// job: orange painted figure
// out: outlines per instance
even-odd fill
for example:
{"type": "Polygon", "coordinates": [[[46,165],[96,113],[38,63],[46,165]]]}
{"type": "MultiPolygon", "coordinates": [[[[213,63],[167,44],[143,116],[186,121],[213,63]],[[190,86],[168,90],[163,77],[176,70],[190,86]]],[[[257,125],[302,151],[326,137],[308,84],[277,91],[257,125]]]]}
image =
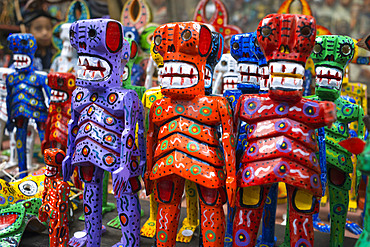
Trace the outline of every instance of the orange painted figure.
{"type": "Polygon", "coordinates": [[[68,199],[70,191],[70,187],[68,183],[63,181],[62,172],[62,162],[65,157],[64,151],[57,149],[46,149],[44,152],[44,160],[46,164],[43,198],[42,206],[39,210],[39,220],[45,223],[49,217],[50,220],[48,229],[49,235],[49,247],[67,247],[69,239],[68,212],[68,199]]]}
{"type": "Polygon", "coordinates": [[[149,112],[149,128],[147,138],[147,170],[145,174],[145,181],[147,194],[151,193],[155,184],[154,193],[155,199],[158,203],[158,212],[156,226],[156,246],[174,246],[175,242],[180,210],[180,204],[186,179],[196,183],[200,201],[201,217],[200,221],[202,246],[223,246],[225,230],[225,216],[222,206],[228,197],[231,205],[233,205],[236,190],[235,153],[236,140],[234,134],[231,108],[225,98],[216,96],[205,96],[204,81],[204,75],[206,60],[210,53],[212,45],[212,34],[208,27],[195,22],[181,22],[162,25],[155,30],[154,37],[155,48],[162,56],[165,64],[159,71],[162,94],[166,97],[154,102],[149,112]],[[222,125],[221,143],[217,129],[218,125],[222,125]]]}

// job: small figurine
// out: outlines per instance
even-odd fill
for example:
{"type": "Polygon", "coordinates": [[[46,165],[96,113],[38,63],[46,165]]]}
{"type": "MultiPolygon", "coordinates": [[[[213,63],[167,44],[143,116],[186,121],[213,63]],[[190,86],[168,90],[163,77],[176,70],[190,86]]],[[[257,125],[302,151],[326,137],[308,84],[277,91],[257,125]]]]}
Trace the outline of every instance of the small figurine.
{"type": "Polygon", "coordinates": [[[200,245],[207,246],[222,246],[224,241],[225,225],[225,217],[222,206],[226,201],[225,186],[230,203],[233,207],[236,186],[235,173],[235,149],[236,143],[232,121],[232,111],[226,99],[218,96],[205,96],[204,81],[204,76],[206,61],[212,49],[212,33],[207,26],[194,22],[177,22],[163,25],[156,29],[154,36],[155,49],[163,56],[164,65],[160,70],[162,94],[166,97],[154,102],[149,113],[149,128],[147,138],[147,169],[144,176],[146,191],[148,195],[154,190],[155,199],[158,203],[158,212],[156,226],[156,246],[174,246],[175,242],[180,210],[180,203],[186,179],[196,183],[200,200],[201,219],[200,223],[202,236],[200,245]],[[218,136],[218,125],[222,125],[221,139],[218,136]],[[224,155],[222,155],[220,139],[222,143],[224,155]],[[178,37],[173,39],[169,37],[178,37]]]}
{"type": "Polygon", "coordinates": [[[49,225],[48,229],[49,237],[49,247],[68,247],[69,233],[68,215],[69,211],[68,206],[68,199],[70,191],[70,187],[68,183],[63,181],[62,170],[62,163],[65,157],[64,151],[60,149],[53,148],[44,150],[44,159],[46,166],[44,188],[42,199],[42,205],[39,210],[39,217],[40,221],[45,222],[49,219],[49,225]]]}
{"type": "Polygon", "coordinates": [[[230,50],[229,42],[232,36],[236,34],[242,33],[242,31],[238,26],[228,24],[228,13],[225,7],[223,2],[220,0],[201,0],[198,4],[194,13],[193,21],[211,24],[215,29],[215,31],[221,33],[225,40],[225,44],[224,53],[228,53],[230,50]],[[215,4],[215,9],[211,18],[208,18],[206,14],[206,5],[211,1],[215,4]]]}
{"type": "Polygon", "coordinates": [[[50,72],[66,72],[75,74],[75,68],[77,65],[77,53],[75,49],[74,50],[70,43],[69,31],[71,24],[72,23],[64,23],[60,28],[60,37],[63,43],[62,44],[62,49],[60,55],[54,59],[50,69],[50,72]]]}
{"type": "Polygon", "coordinates": [[[325,100],[335,102],[337,109],[337,120],[331,128],[325,127],[326,157],[327,173],[330,202],[330,213],[331,223],[330,246],[343,246],[343,242],[349,199],[349,191],[351,187],[351,179],[349,173],[353,173],[353,166],[351,158],[351,153],[339,145],[339,142],[349,138],[348,122],[358,121],[358,138],[363,139],[364,133],[364,124],[362,119],[364,114],[361,106],[348,102],[340,97],[344,70],[352,58],[354,53],[354,43],[351,37],[335,35],[325,35],[323,36],[318,36],[311,56],[315,64],[316,76],[316,90],[315,95],[307,98],[320,101],[325,100]]]}
{"type": "Polygon", "coordinates": [[[237,89],[238,77],[239,75],[237,71],[238,71],[237,64],[234,58],[228,53],[224,53],[215,68],[215,82],[212,90],[213,94],[222,94],[227,90],[235,90],[237,89]]]}
{"type": "Polygon", "coordinates": [[[8,37],[9,49],[13,51],[14,63],[16,72],[9,74],[6,81],[7,91],[7,107],[8,115],[7,128],[10,134],[14,127],[17,127],[16,136],[16,145],[18,153],[18,163],[20,174],[21,179],[27,175],[27,168],[26,151],[27,130],[29,119],[33,118],[36,122],[39,135],[41,142],[44,140],[45,124],[47,117],[47,108],[46,106],[50,97],[50,89],[47,83],[47,76],[42,73],[35,71],[33,64],[34,56],[37,46],[35,38],[32,34],[13,34],[8,37]],[[43,90],[46,94],[46,98],[44,97],[43,90]]]}
{"type": "Polygon", "coordinates": [[[68,123],[71,117],[71,107],[72,91],[76,88],[75,81],[75,76],[70,73],[48,73],[48,84],[51,88],[51,94],[48,117],[46,123],[46,127],[45,138],[42,144],[42,151],[48,148],[58,148],[63,150],[67,150],[68,130],[68,123]]]}
{"type": "MultiPolygon", "coordinates": [[[[85,230],[74,236],[68,243],[73,246],[100,246],[102,225],[102,202],[103,190],[102,186],[104,170],[112,173],[113,190],[117,201],[117,208],[120,219],[123,236],[115,246],[139,246],[140,216],[140,204],[136,193],[140,188],[138,176],[142,174],[142,169],[145,163],[145,154],[140,153],[135,144],[135,131],[139,116],[142,112],[142,106],[135,91],[121,89],[123,69],[130,56],[130,47],[123,35],[123,26],[119,22],[109,19],[92,19],[79,21],[73,23],[70,30],[71,44],[78,51],[80,68],[77,72],[76,87],[72,96],[72,117],[68,126],[69,138],[67,155],[63,162],[63,174],[64,180],[68,180],[73,173],[74,167],[78,166],[80,178],[84,183],[84,198],[85,230]],[[134,158],[140,155],[140,161],[134,158]]],[[[139,147],[143,138],[139,136],[139,147]]]]}
{"type": "Polygon", "coordinates": [[[19,246],[23,233],[29,225],[33,232],[37,232],[41,233],[47,228],[43,223],[39,221],[38,216],[38,211],[41,206],[42,202],[40,198],[31,198],[33,199],[24,200],[0,209],[0,216],[1,220],[0,231],[0,246],[5,247],[15,247],[19,246]]]}
{"type": "Polygon", "coordinates": [[[286,183],[289,197],[289,214],[290,246],[313,246],[313,239],[312,214],[318,210],[318,199],[321,195],[320,170],[315,153],[317,148],[314,129],[328,125],[335,121],[335,105],[330,102],[316,102],[302,98],[302,90],[304,65],[312,50],[316,34],[316,23],[313,17],[303,15],[283,14],[270,14],[260,21],[257,31],[257,39],[269,65],[270,79],[270,89],[268,94],[254,95],[241,95],[235,110],[235,122],[238,127],[241,120],[249,124],[247,132],[248,143],[240,162],[240,166],[237,176],[239,191],[237,195],[237,208],[234,221],[233,232],[234,246],[255,246],[263,207],[272,184],[280,182],[286,183]]]}

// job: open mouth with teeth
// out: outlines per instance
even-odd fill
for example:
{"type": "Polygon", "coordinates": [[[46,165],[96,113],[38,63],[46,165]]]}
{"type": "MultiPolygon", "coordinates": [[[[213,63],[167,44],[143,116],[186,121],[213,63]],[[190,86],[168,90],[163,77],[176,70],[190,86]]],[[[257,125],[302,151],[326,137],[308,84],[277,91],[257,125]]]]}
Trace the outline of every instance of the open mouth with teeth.
{"type": "Polygon", "coordinates": [[[260,83],[261,90],[268,90],[268,86],[269,74],[268,66],[267,65],[265,66],[260,66],[259,69],[259,85],[260,83]]]}
{"type": "Polygon", "coordinates": [[[58,171],[57,167],[52,166],[48,165],[46,165],[46,167],[45,176],[50,177],[54,176],[56,175],[58,171]]]}
{"type": "Polygon", "coordinates": [[[342,79],[342,71],[339,70],[334,68],[324,67],[319,67],[321,66],[317,67],[316,68],[316,84],[321,87],[340,90],[342,79]]]}
{"type": "Polygon", "coordinates": [[[223,83],[223,90],[228,90],[237,89],[238,81],[238,74],[234,72],[227,72],[224,74],[223,83]]]}
{"type": "Polygon", "coordinates": [[[79,56],[78,64],[79,68],[77,71],[77,79],[81,79],[91,81],[102,81],[107,79],[110,75],[111,71],[111,67],[108,62],[104,59],[96,57],[84,56],[79,56]]]}
{"type": "Polygon", "coordinates": [[[14,63],[14,67],[19,69],[29,67],[31,64],[31,59],[28,55],[20,54],[14,54],[13,57],[14,63]]]}
{"type": "Polygon", "coordinates": [[[188,63],[180,62],[165,62],[163,67],[159,69],[159,80],[163,89],[180,88],[188,88],[198,84],[199,79],[199,75],[198,70],[194,65],[188,63]]]}
{"type": "Polygon", "coordinates": [[[302,89],[303,83],[303,78],[305,69],[304,66],[298,63],[282,61],[274,62],[269,63],[269,69],[270,75],[269,80],[271,88],[278,89],[293,90],[297,90],[302,89]]]}
{"type": "Polygon", "coordinates": [[[205,88],[210,88],[212,83],[212,73],[208,67],[206,67],[205,72],[204,78],[205,88]]]}
{"type": "Polygon", "coordinates": [[[238,79],[239,83],[247,84],[251,84],[258,85],[259,83],[259,68],[257,64],[249,63],[240,63],[238,64],[239,70],[239,74],[238,79]]]}
{"type": "Polygon", "coordinates": [[[68,94],[65,92],[61,90],[52,89],[51,92],[51,99],[50,97],[51,102],[58,103],[65,102],[68,98],[68,94]]]}

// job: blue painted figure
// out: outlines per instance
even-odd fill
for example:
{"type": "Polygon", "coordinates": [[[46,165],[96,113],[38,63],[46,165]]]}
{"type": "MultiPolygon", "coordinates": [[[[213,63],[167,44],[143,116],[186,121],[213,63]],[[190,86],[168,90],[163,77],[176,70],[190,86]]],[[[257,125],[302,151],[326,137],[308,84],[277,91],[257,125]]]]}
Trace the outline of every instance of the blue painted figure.
{"type": "MultiPolygon", "coordinates": [[[[7,128],[10,134],[15,126],[17,127],[16,136],[16,145],[18,153],[18,163],[20,172],[27,170],[26,149],[27,128],[29,119],[33,118],[36,122],[41,142],[44,140],[45,124],[48,115],[47,106],[51,94],[51,90],[47,83],[47,75],[41,72],[37,72],[33,66],[34,58],[34,54],[37,48],[36,41],[32,34],[11,34],[8,38],[9,49],[13,51],[14,66],[16,70],[14,73],[9,74],[6,80],[7,94],[6,102],[8,115],[7,128]],[[44,97],[43,90],[46,94],[47,98],[44,97]]],[[[22,178],[28,175],[26,173],[21,173],[20,176],[22,178]]]]}
{"type": "MultiPolygon", "coordinates": [[[[64,179],[68,180],[72,174],[75,166],[79,168],[80,179],[85,183],[84,196],[85,230],[74,235],[69,244],[73,246],[100,246],[102,225],[102,197],[103,193],[102,184],[104,171],[112,172],[113,189],[117,202],[117,209],[119,216],[123,235],[119,243],[113,246],[139,246],[140,216],[140,204],[136,193],[140,188],[138,177],[142,174],[142,170],[145,159],[145,154],[140,153],[135,144],[135,132],[137,121],[142,122],[143,116],[139,118],[143,108],[135,91],[121,88],[124,67],[130,57],[130,47],[128,42],[124,39],[122,26],[119,22],[108,19],[94,19],[74,22],[70,30],[71,44],[78,51],[80,68],[77,72],[76,84],[78,88],[73,92],[72,101],[72,117],[68,127],[69,141],[66,158],[63,162],[63,171],[64,179]],[[134,158],[140,156],[140,161],[134,158]]],[[[143,145],[144,137],[139,135],[139,146],[143,145]]]]}

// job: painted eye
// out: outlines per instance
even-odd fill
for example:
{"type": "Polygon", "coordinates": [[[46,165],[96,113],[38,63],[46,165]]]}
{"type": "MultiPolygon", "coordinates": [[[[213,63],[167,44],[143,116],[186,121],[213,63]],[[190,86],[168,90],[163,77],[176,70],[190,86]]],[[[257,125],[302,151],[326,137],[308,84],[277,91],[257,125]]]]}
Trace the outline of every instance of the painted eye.
{"type": "Polygon", "coordinates": [[[319,44],[315,44],[315,46],[313,48],[313,52],[316,54],[321,52],[322,48],[323,47],[319,44]]]}
{"type": "Polygon", "coordinates": [[[186,30],[182,32],[181,36],[184,41],[186,41],[190,39],[191,37],[191,31],[190,30],[186,30]]]}
{"type": "Polygon", "coordinates": [[[58,78],[57,81],[58,86],[62,87],[64,83],[63,84],[63,79],[62,78],[58,78]]]}
{"type": "Polygon", "coordinates": [[[232,47],[234,50],[238,50],[239,48],[239,44],[238,43],[234,43],[232,46],[232,47]]]}
{"type": "Polygon", "coordinates": [[[75,38],[75,32],[71,29],[70,28],[69,34],[71,38],[75,38]]]}
{"type": "Polygon", "coordinates": [[[156,46],[154,46],[153,49],[153,53],[157,54],[158,52],[156,48],[156,46]]]}
{"type": "Polygon", "coordinates": [[[69,87],[74,87],[75,85],[75,80],[73,79],[69,79],[68,84],[69,87]]]}
{"type": "Polygon", "coordinates": [[[23,39],[20,41],[21,45],[26,46],[28,45],[28,41],[23,39]]]}
{"type": "Polygon", "coordinates": [[[271,28],[267,27],[263,27],[261,30],[262,35],[265,37],[269,36],[271,33],[271,28]]]}
{"type": "Polygon", "coordinates": [[[222,61],[221,62],[222,67],[223,66],[227,66],[227,62],[224,60],[222,61]]]}
{"type": "Polygon", "coordinates": [[[88,34],[90,38],[94,38],[96,35],[96,30],[94,29],[90,29],[88,32],[88,34]]]}
{"type": "Polygon", "coordinates": [[[125,34],[125,37],[131,39],[135,40],[135,34],[133,32],[129,31],[128,30],[125,34]]]}
{"type": "Polygon", "coordinates": [[[351,47],[347,44],[343,45],[341,48],[341,52],[345,55],[349,55],[351,52],[351,47]]]}
{"type": "Polygon", "coordinates": [[[161,44],[162,39],[161,36],[157,35],[156,37],[155,35],[154,42],[156,46],[157,44],[157,46],[161,44]]]}
{"type": "Polygon", "coordinates": [[[300,31],[303,36],[307,37],[311,35],[312,30],[309,26],[305,26],[301,28],[300,31]]]}

